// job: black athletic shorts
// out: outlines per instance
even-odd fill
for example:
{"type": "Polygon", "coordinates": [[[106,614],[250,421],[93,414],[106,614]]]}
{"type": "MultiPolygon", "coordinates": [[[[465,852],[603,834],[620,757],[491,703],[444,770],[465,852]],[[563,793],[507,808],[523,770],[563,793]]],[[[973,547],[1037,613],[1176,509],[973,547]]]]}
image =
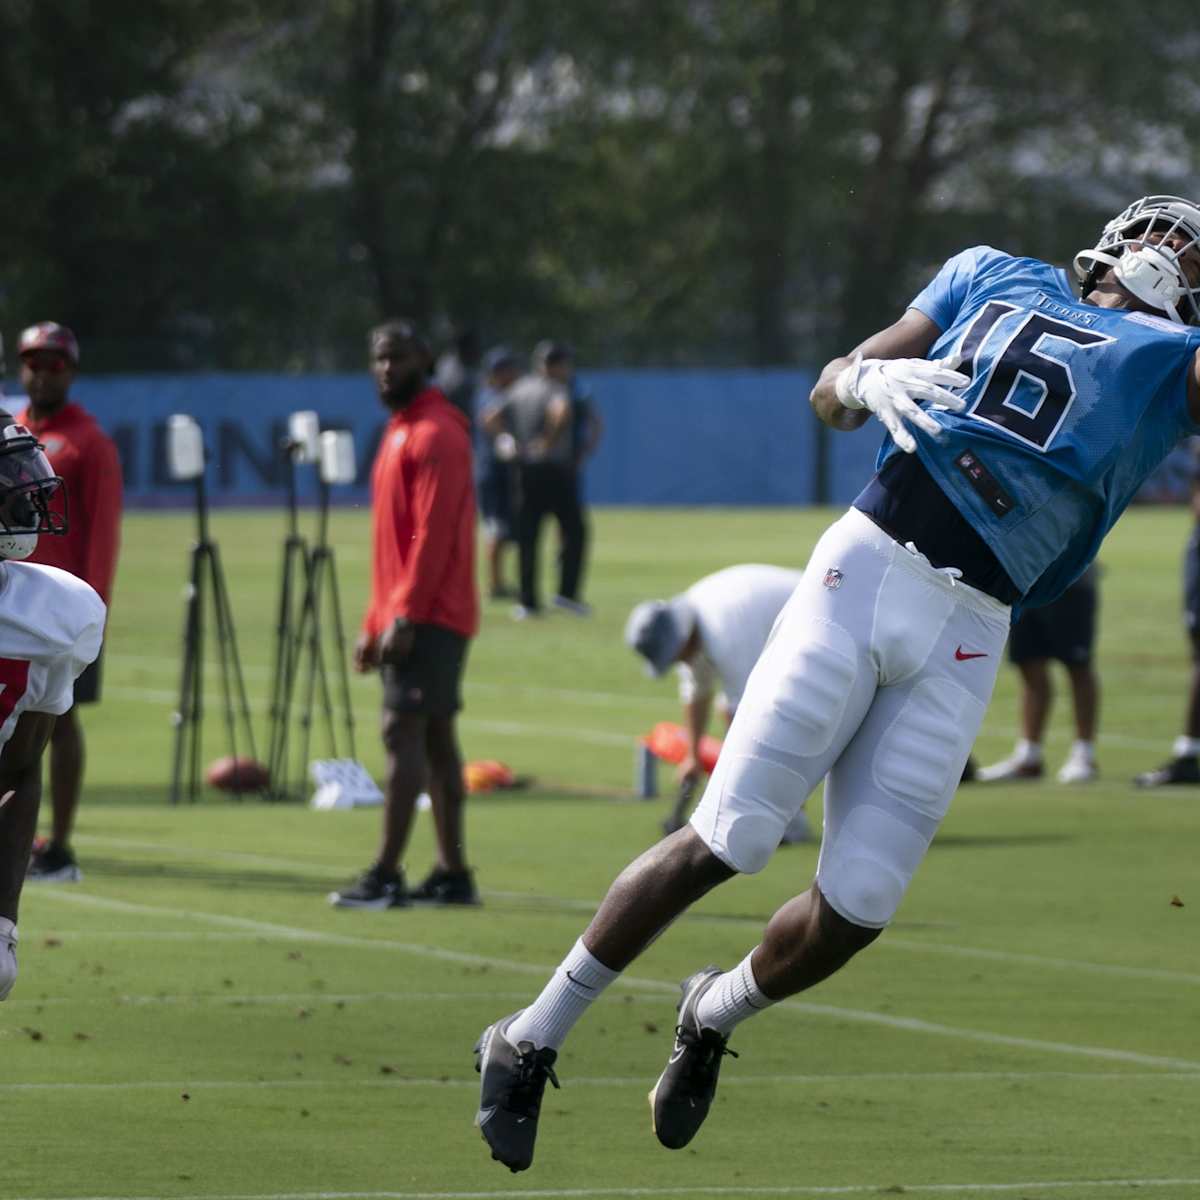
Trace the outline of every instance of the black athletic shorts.
{"type": "Polygon", "coordinates": [[[1050,605],[1024,610],[1011,629],[1008,648],[1009,660],[1015,664],[1038,659],[1055,659],[1069,666],[1086,664],[1092,659],[1095,635],[1098,591],[1091,570],[1050,605]]]}
{"type": "Polygon", "coordinates": [[[396,711],[437,716],[450,716],[462,709],[461,682],[467,654],[468,638],[433,624],[420,624],[415,627],[412,651],[401,665],[384,664],[381,668],[384,707],[396,711]]]}
{"type": "Polygon", "coordinates": [[[74,686],[74,704],[80,704],[93,703],[99,701],[101,690],[101,658],[99,655],[94,662],[88,665],[76,680],[74,686]]]}

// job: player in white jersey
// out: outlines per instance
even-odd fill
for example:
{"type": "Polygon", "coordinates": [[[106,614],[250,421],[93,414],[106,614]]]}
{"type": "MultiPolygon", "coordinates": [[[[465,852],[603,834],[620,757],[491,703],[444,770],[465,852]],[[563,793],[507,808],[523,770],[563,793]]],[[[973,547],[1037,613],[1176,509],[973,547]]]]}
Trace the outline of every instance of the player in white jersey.
{"type": "Polygon", "coordinates": [[[541,1100],[568,1032],[607,986],[691,904],[736,873],[762,870],[803,798],[824,778],[824,831],[815,881],[771,916],[759,942],[730,972],[705,966],[684,981],[671,1055],[651,1094],[654,1133],[668,1149],[686,1147],[709,1113],[729,1035],[742,1020],[827,978],[875,940],[891,920],[948,808],[989,699],[1014,606],[1048,604],[1081,574],[1137,489],[1182,436],[1200,432],[1200,206],[1179,197],[1140,199],[1106,225],[1097,244],[1075,256],[1076,292],[1066,273],[1050,264],[977,246],[952,257],[895,322],[825,366],[809,399],[819,419],[835,429],[855,430],[874,414],[887,428],[876,474],[848,511],[824,533],[753,672],[708,787],[688,826],[644,852],[615,879],[591,922],[530,1006],[488,1025],[475,1048],[482,1084],[476,1122],[494,1157],[515,1172],[532,1164],[541,1100]]]}
{"type": "MultiPolygon", "coordinates": [[[[663,822],[664,833],[673,833],[683,826],[687,806],[700,777],[699,744],[707,729],[715,700],[727,722],[732,720],[752,670],[781,611],[802,578],[802,572],[765,564],[740,564],[709,574],[669,600],[646,601],[633,608],[624,631],[627,644],[644,658],[650,674],[661,677],[672,664],[676,667],[689,751],[677,768],[679,791],[673,810],[663,822]]],[[[811,836],[807,814],[802,806],[782,834],[783,844],[807,841],[811,836]]]]}
{"type": "Polygon", "coordinates": [[[63,508],[49,505],[60,484],[32,433],[0,412],[0,1000],[6,999],[17,977],[17,923],[19,900],[32,848],[40,798],[41,757],[57,717],[72,707],[74,680],[99,652],[106,612],[104,603],[89,585],[61,569],[19,561],[32,553],[41,534],[62,534],[67,526],[63,508]]]}

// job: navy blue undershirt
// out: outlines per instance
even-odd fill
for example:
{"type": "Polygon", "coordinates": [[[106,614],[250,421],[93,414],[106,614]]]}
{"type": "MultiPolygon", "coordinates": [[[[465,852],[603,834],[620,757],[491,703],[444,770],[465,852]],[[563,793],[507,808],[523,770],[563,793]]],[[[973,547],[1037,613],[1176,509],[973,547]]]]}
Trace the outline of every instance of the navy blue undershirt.
{"type": "Polygon", "coordinates": [[[901,545],[911,541],[934,567],[955,567],[961,570],[965,582],[1010,606],[1020,599],[1020,593],[992,551],[932,478],[916,454],[898,453],[889,459],[853,502],[853,507],[862,512],[901,545]]]}

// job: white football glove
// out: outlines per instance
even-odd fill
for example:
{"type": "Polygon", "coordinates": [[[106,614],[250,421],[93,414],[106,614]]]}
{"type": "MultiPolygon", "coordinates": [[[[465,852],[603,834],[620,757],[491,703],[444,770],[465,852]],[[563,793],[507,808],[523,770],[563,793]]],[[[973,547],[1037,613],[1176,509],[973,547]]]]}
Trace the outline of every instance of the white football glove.
{"type": "Polygon", "coordinates": [[[0,917],[0,1002],[7,998],[17,978],[18,966],[16,950],[17,940],[17,929],[14,923],[6,918],[0,917]]]}
{"type": "Polygon", "coordinates": [[[919,401],[926,400],[951,411],[960,411],[966,407],[965,399],[946,389],[967,386],[971,379],[952,368],[956,361],[952,358],[936,360],[914,359],[865,359],[857,352],[851,364],[841,371],[835,381],[835,392],[840,404],[849,409],[866,409],[872,411],[885,426],[900,449],[908,453],[915,452],[916,442],[905,423],[911,424],[934,436],[941,432],[938,423],[920,408],[919,401]]]}

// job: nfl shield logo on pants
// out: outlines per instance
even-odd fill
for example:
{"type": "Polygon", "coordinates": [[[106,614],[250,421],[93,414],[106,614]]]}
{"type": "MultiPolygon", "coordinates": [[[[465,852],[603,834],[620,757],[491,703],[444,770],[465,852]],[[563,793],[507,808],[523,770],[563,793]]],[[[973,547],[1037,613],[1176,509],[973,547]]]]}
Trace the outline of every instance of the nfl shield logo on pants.
{"type": "Polygon", "coordinates": [[[828,568],[824,576],[823,581],[824,586],[830,589],[837,589],[841,584],[844,577],[843,572],[835,568],[828,568]]]}

